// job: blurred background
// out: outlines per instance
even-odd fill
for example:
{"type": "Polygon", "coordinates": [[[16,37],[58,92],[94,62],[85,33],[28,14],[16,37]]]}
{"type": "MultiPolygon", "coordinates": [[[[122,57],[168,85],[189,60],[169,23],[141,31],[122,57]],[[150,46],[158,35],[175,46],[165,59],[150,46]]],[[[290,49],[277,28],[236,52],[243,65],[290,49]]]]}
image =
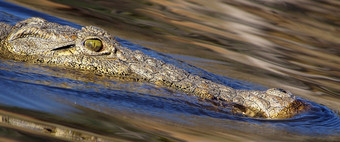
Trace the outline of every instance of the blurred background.
{"type": "MultiPolygon", "coordinates": [[[[268,87],[282,88],[290,91],[297,96],[324,105],[337,113],[340,109],[340,13],[340,1],[332,0],[313,1],[305,0],[258,0],[254,1],[240,0],[115,0],[5,0],[13,3],[51,15],[81,25],[93,25],[101,27],[118,37],[165,54],[201,68],[207,71],[232,78],[251,82],[268,87]]],[[[229,135],[224,132],[223,136],[231,139],[244,140],[243,134],[254,132],[250,131],[229,135]]],[[[268,134],[269,130],[263,137],[268,138],[268,134]]],[[[188,139],[196,138],[186,135],[188,139]]]]}

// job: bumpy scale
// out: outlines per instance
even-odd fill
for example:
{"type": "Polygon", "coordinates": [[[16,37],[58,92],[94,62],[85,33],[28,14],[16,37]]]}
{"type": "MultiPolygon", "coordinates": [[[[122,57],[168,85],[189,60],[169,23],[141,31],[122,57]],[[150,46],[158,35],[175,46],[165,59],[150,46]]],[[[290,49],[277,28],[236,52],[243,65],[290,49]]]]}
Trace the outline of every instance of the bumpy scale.
{"type": "Polygon", "coordinates": [[[289,118],[306,109],[309,105],[303,101],[298,99],[289,92],[281,89],[269,89],[265,91],[249,90],[237,90],[191,74],[185,70],[146,55],[138,50],[134,51],[120,45],[114,37],[102,29],[92,26],[87,26],[79,30],[71,27],[49,22],[43,19],[34,17],[20,22],[13,26],[4,23],[0,23],[0,35],[1,43],[0,56],[3,58],[33,63],[77,69],[88,70],[98,74],[102,74],[136,79],[163,85],[200,97],[201,99],[210,100],[221,107],[226,103],[233,107],[232,112],[243,114],[250,117],[277,119],[289,118]]]}

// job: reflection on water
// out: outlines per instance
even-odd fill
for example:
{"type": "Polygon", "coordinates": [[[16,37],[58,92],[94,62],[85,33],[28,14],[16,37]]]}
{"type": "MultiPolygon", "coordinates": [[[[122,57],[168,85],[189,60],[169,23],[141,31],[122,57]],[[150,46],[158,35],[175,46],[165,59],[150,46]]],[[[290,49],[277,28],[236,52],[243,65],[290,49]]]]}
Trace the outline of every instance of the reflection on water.
{"type": "MultiPolygon", "coordinates": [[[[176,138],[154,138],[160,140],[208,140],[213,141],[236,140],[240,141],[251,140],[304,140],[319,139],[335,140],[339,135],[340,120],[336,113],[340,110],[339,88],[340,84],[340,61],[339,10],[340,2],[331,0],[315,1],[231,1],[182,0],[162,1],[155,0],[123,1],[102,0],[98,1],[90,0],[86,1],[74,0],[65,1],[57,0],[34,0],[28,1],[10,0],[28,7],[39,10],[82,25],[97,25],[104,28],[119,37],[165,53],[173,57],[202,68],[208,71],[233,78],[254,82],[270,87],[277,87],[286,89],[303,98],[326,106],[315,105],[313,111],[289,120],[270,121],[264,120],[255,120],[239,118],[233,119],[222,119],[230,116],[201,109],[202,103],[193,101],[193,97],[183,98],[183,94],[148,84],[128,82],[112,79],[108,79],[72,72],[72,78],[58,71],[44,70],[39,67],[27,69],[24,64],[1,62],[3,88],[10,88],[1,93],[2,104],[7,106],[11,105],[22,108],[44,112],[66,117],[78,111],[73,105],[81,106],[112,115],[121,115],[134,121],[123,122],[133,124],[145,131],[151,132],[160,131],[156,136],[172,136],[176,138]],[[26,90],[12,92],[17,87],[26,90]],[[37,92],[45,92],[44,95],[37,95],[37,92]],[[25,71],[15,71],[23,67],[25,71]],[[3,94],[11,94],[12,98],[3,94]],[[312,137],[314,134],[321,137],[312,137]],[[323,135],[332,135],[327,138],[323,135]]],[[[6,18],[8,23],[13,23],[28,16],[37,16],[48,18],[48,16],[10,8],[1,11],[14,14],[6,18]]],[[[226,85],[247,85],[251,89],[260,87],[235,80],[224,78],[226,85]]],[[[133,48],[134,44],[121,40],[124,45],[133,48]]],[[[56,19],[49,20],[62,23],[56,19]]],[[[102,118],[94,118],[93,120],[102,120],[102,118]]]]}

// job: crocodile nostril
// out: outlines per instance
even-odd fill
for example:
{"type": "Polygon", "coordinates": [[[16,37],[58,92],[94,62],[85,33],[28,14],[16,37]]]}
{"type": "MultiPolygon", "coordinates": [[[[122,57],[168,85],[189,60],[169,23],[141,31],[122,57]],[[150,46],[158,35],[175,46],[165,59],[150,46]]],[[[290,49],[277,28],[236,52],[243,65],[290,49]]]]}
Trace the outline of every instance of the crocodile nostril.
{"type": "Polygon", "coordinates": [[[279,88],[278,89],[278,90],[284,93],[287,93],[287,91],[283,89],[279,88]]]}

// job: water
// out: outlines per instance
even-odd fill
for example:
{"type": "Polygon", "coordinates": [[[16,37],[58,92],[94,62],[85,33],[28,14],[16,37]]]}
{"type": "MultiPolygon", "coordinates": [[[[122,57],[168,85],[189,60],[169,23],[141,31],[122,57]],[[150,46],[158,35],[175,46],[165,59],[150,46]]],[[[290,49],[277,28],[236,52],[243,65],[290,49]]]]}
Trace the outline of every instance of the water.
{"type": "Polygon", "coordinates": [[[146,83],[125,81],[114,78],[107,78],[80,72],[4,60],[0,60],[0,86],[2,90],[0,95],[1,135],[4,140],[56,141],[71,140],[134,141],[227,141],[274,140],[279,141],[338,140],[340,132],[340,121],[338,113],[340,109],[339,96],[339,34],[337,1],[310,1],[288,2],[262,1],[199,1],[140,1],[122,2],[100,1],[96,3],[89,1],[57,1],[53,2],[33,0],[19,3],[21,4],[79,24],[75,24],[38,12],[0,1],[0,21],[13,24],[28,17],[38,16],[51,21],[72,26],[78,28],[82,25],[99,25],[119,37],[119,42],[132,49],[139,49],[150,55],[186,69],[203,76],[235,88],[250,89],[265,89],[263,86],[283,88],[289,90],[299,97],[314,102],[312,110],[307,113],[285,120],[264,120],[245,118],[207,109],[209,105],[183,93],[146,83]],[[31,122],[44,129],[31,128],[31,122]],[[163,54],[146,49],[140,45],[153,49],[163,54]],[[187,63],[203,68],[203,70],[190,66],[187,63]],[[63,132],[73,135],[61,134],[63,132]]]}

